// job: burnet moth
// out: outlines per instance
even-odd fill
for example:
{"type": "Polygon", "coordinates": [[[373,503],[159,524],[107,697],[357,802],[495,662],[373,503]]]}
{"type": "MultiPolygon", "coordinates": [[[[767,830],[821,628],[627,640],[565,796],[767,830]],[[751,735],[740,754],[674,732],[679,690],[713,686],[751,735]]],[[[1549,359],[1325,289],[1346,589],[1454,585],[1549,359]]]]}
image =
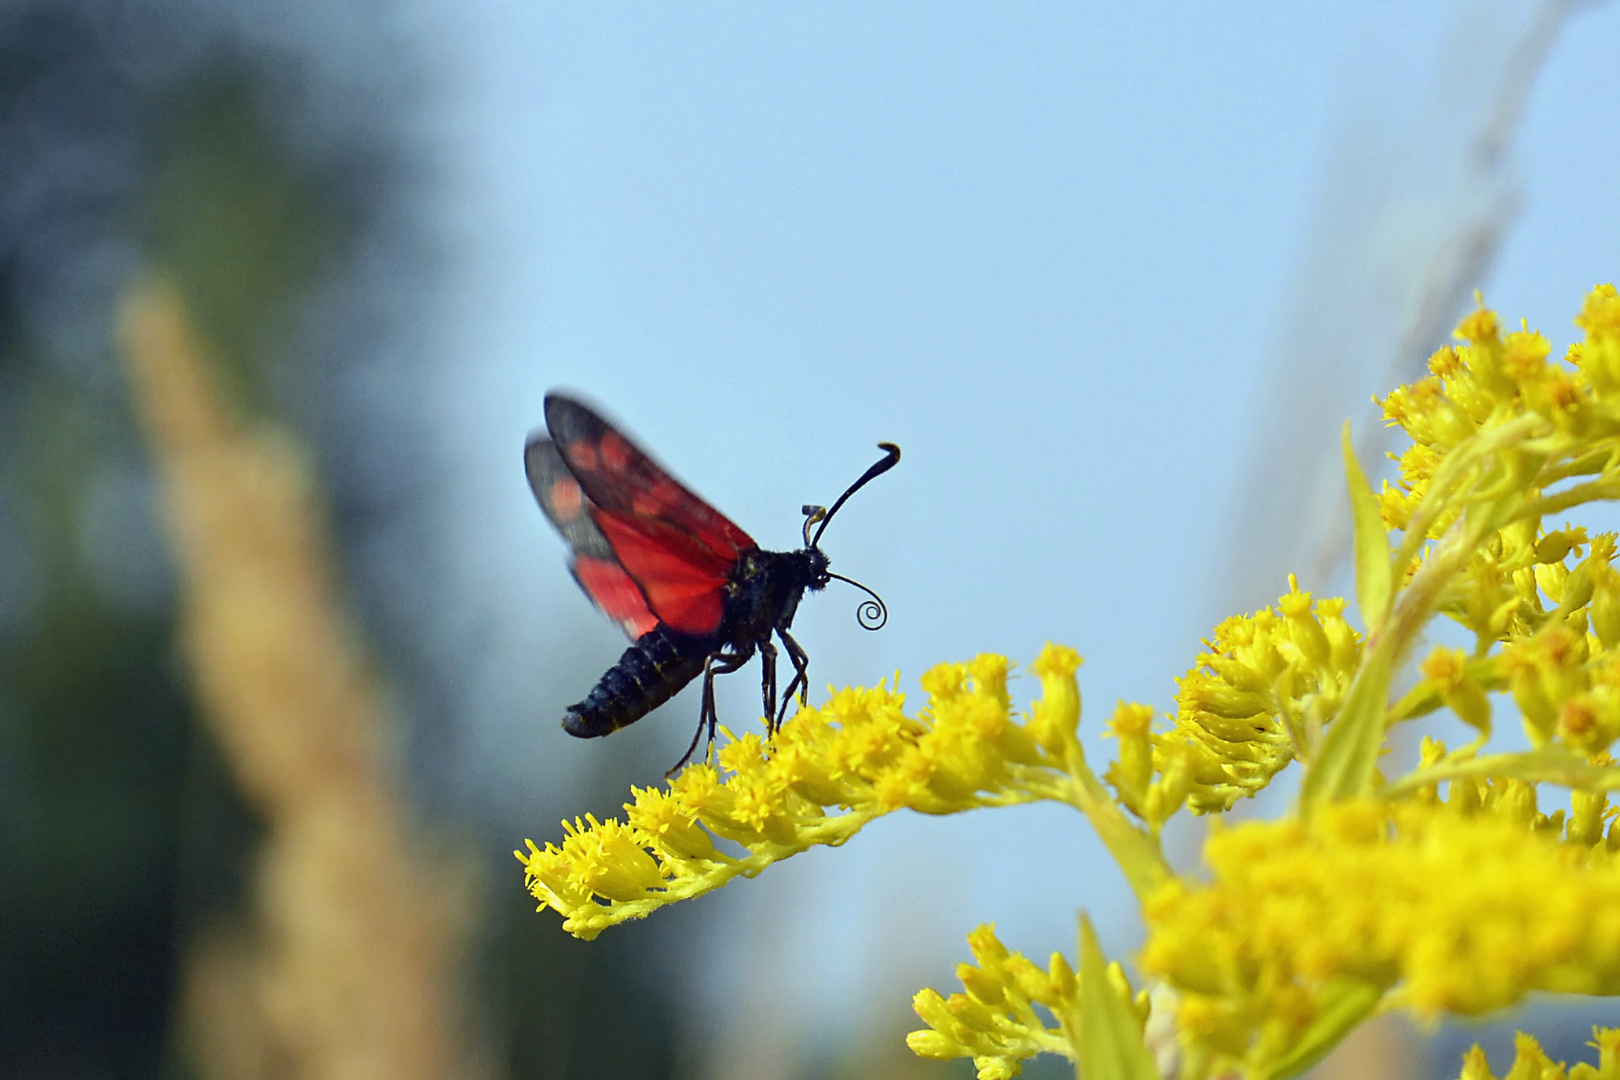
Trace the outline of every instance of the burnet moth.
{"type": "Polygon", "coordinates": [[[900,461],[898,445],[878,443],[885,456],[865,471],[830,507],[804,506],[803,549],[779,553],[761,549],[747,533],[686,488],[606,420],[575,399],[553,391],[545,399],[546,432],[531,435],[525,449],[526,477],[543,511],[571,548],[571,572],[585,593],[634,640],[584,700],[567,709],[561,724],[569,734],[585,738],[603,736],[637,721],[699,676],[704,678],[699,727],[676,769],[690,759],[705,731],[712,746],[717,722],[713,684],[715,676],[739,670],[758,651],[762,660],[763,715],[771,732],[780,724],[795,693],[808,700],[807,654],[788,632],[802,596],[837,578],[868,593],[857,614],[866,629],[878,629],[888,618],[882,599],[864,585],[831,572],[818,543],[829,522],[852,494],[900,461]],[[795,671],[778,708],[774,636],[780,640],[795,671]]]}

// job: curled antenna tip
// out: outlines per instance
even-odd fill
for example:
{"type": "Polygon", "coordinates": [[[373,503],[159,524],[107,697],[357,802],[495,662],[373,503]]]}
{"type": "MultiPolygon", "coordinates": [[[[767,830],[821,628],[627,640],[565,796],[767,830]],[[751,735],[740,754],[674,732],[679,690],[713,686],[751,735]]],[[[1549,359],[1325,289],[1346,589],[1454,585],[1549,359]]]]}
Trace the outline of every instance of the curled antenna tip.
{"type": "Polygon", "coordinates": [[[868,594],[869,599],[862,601],[857,608],[857,621],[865,630],[874,631],[882,628],[888,620],[888,610],[882,598],[873,590],[861,583],[850,578],[831,572],[829,577],[846,583],[868,594]]]}

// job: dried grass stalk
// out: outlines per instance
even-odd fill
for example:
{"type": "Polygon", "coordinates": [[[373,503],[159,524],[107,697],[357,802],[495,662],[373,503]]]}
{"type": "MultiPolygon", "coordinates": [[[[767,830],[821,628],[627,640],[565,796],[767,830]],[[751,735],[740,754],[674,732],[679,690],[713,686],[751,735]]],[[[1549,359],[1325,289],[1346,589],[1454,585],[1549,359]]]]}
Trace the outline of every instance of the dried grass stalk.
{"type": "Polygon", "coordinates": [[[251,963],[238,946],[198,948],[185,994],[199,1067],[244,1075],[293,1075],[324,1080],[443,1080],[468,1073],[459,1044],[456,973],[468,910],[455,876],[399,854],[414,849],[380,685],[340,601],[309,459],[288,432],[244,420],[223,400],[208,352],[177,289],[157,276],[137,280],[123,300],[120,329],[133,393],[163,487],[163,510],[182,582],[182,640],[202,709],[241,788],[269,825],[258,869],[251,963]],[[240,1039],[260,1032],[270,1045],[225,1052],[233,1030],[240,1039]],[[259,1010],[257,1017],[231,1016],[232,1005],[259,1010]]]}

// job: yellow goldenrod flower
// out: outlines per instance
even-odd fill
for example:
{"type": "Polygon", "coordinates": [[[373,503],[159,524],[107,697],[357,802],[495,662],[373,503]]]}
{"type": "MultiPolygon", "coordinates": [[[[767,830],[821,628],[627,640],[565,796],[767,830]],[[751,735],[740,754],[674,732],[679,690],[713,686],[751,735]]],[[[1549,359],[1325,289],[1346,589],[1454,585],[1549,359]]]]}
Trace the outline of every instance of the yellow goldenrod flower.
{"type": "Polygon", "coordinates": [[[1476,678],[1471,678],[1466,657],[1462,650],[1437,647],[1419,668],[1441,700],[1465,722],[1479,731],[1482,743],[1491,734],[1491,706],[1485,689],[1476,678]]]}
{"type": "Polygon", "coordinates": [[[929,1028],[910,1033],[907,1043],[917,1055],[934,1059],[973,1058],[981,1080],[1018,1075],[1023,1061],[1045,1051],[1074,1058],[1075,1032],[1073,1028],[1078,986],[1074,971],[1060,953],[1054,953],[1046,970],[1001,944],[990,925],[981,925],[967,936],[977,966],[963,963],[956,970],[965,992],[944,997],[930,988],[916,994],[912,1007],[929,1028]]]}
{"type": "Polygon", "coordinates": [[[1189,807],[1196,813],[1228,810],[1236,800],[1260,790],[1291,761],[1314,746],[1324,722],[1337,711],[1359,658],[1360,637],[1344,618],[1346,602],[1337,598],[1314,602],[1291,575],[1289,592],[1279,599],[1278,606],[1222,622],[1192,671],[1179,680],[1174,731],[1160,738],[1162,772],[1171,746],[1187,748],[1190,773],[1189,807]]]}
{"type": "MultiPolygon", "coordinates": [[[[945,996],[926,988],[913,997],[913,1009],[929,1027],[908,1034],[907,1045],[919,1056],[942,1060],[971,1057],[981,1080],[999,1080],[1019,1075],[1024,1061],[1044,1051],[1080,1063],[1086,1012],[1083,979],[1061,953],[1054,952],[1044,970],[1021,954],[1007,949],[997,938],[992,925],[981,925],[967,936],[976,964],[959,964],[955,972],[965,991],[945,996]]],[[[1098,996],[1111,996],[1125,1034],[1139,1042],[1151,1014],[1148,992],[1135,992],[1119,963],[1094,968],[1103,977],[1098,996]]]]}
{"type": "MultiPolygon", "coordinates": [[[[966,664],[942,664],[923,675],[928,704],[914,717],[904,713],[904,695],[885,687],[840,690],[823,706],[800,709],[768,743],[755,734],[729,739],[719,750],[718,767],[706,762],[687,767],[663,789],[633,789],[624,820],[564,822],[564,842],[515,853],[525,867],[528,888],[539,901],[563,915],[566,930],[583,938],[674,901],[694,897],[818,844],[839,845],[876,817],[903,808],[934,814],[1047,799],[1071,803],[1091,817],[1144,893],[1168,874],[1152,835],[1130,824],[1086,766],[1077,736],[1080,702],[1074,674],[1081,660],[1072,649],[1049,645],[1032,666],[1044,689],[1025,722],[1013,713],[1008,692],[1009,661],[985,654],[966,664]],[[736,854],[720,849],[716,840],[736,846],[736,854]]],[[[1152,803],[1161,820],[1176,808],[1162,781],[1152,803]]]]}
{"type": "Polygon", "coordinates": [[[1580,368],[1600,394],[1609,395],[1620,389],[1620,296],[1612,283],[1596,287],[1586,300],[1575,323],[1588,333],[1580,358],[1580,368]]]}
{"type": "MultiPolygon", "coordinates": [[[[1620,1028],[1593,1028],[1593,1040],[1587,1044],[1600,1052],[1597,1066],[1582,1062],[1566,1069],[1564,1064],[1552,1062],[1535,1038],[1522,1032],[1517,1034],[1515,1040],[1515,1059],[1509,1071],[1503,1074],[1500,1080],[1614,1080],[1620,1080],[1620,1028]]],[[[1476,1044],[1465,1054],[1459,1080],[1499,1080],[1490,1070],[1483,1050],[1476,1044]]]]}
{"type": "MultiPolygon", "coordinates": [[[[1347,979],[1393,994],[1391,1001],[1428,1018],[1447,1012],[1473,1016],[1513,1004],[1534,990],[1613,995],[1620,987],[1620,863],[1587,832],[1560,839],[1561,816],[1538,816],[1531,785],[1512,782],[1482,788],[1458,783],[1449,803],[1356,801],[1333,804],[1311,818],[1247,823],[1212,832],[1204,853],[1213,878],[1207,886],[1178,879],[1150,900],[1143,908],[1150,935],[1139,960],[1144,972],[1166,978],[1182,995],[1182,1036],[1259,1068],[1285,1054],[1320,1015],[1330,990],[1347,979]]],[[[1604,810],[1592,805],[1585,815],[1601,819],[1604,810]]]]}

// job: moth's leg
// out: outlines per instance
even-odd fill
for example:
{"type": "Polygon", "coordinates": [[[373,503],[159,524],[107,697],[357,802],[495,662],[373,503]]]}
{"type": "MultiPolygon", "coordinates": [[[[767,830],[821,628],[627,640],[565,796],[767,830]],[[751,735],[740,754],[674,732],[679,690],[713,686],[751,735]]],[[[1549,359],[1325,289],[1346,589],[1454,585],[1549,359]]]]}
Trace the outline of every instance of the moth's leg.
{"type": "Polygon", "coordinates": [[[777,690],[776,667],[777,650],[771,642],[767,640],[759,643],[763,671],[762,676],[763,716],[767,724],[768,737],[775,732],[777,725],[776,718],[777,690]]]}
{"type": "Polygon", "coordinates": [[[667,779],[689,762],[706,727],[712,733],[714,727],[713,674],[710,663],[706,660],[699,721],[691,742],[682,756],[665,774],[667,779]]]}
{"type": "Polygon", "coordinates": [[[744,666],[751,658],[753,650],[749,648],[727,653],[722,652],[711,655],[706,666],[707,715],[708,749],[706,753],[706,761],[712,754],[718,720],[712,689],[714,676],[732,673],[744,666]]]}
{"type": "Polygon", "coordinates": [[[710,655],[705,662],[702,700],[699,723],[691,743],[679,761],[665,775],[669,777],[690,761],[698,743],[706,730],[709,738],[704,760],[711,758],[717,725],[717,713],[714,696],[714,679],[716,675],[726,674],[736,671],[750,659],[750,652],[718,652],[710,655]]]}
{"type": "Polygon", "coordinates": [[[784,628],[778,627],[776,633],[781,640],[795,669],[795,673],[780,703],[780,715],[776,718],[779,727],[796,691],[800,694],[801,703],[808,704],[808,655],[784,628]]]}

